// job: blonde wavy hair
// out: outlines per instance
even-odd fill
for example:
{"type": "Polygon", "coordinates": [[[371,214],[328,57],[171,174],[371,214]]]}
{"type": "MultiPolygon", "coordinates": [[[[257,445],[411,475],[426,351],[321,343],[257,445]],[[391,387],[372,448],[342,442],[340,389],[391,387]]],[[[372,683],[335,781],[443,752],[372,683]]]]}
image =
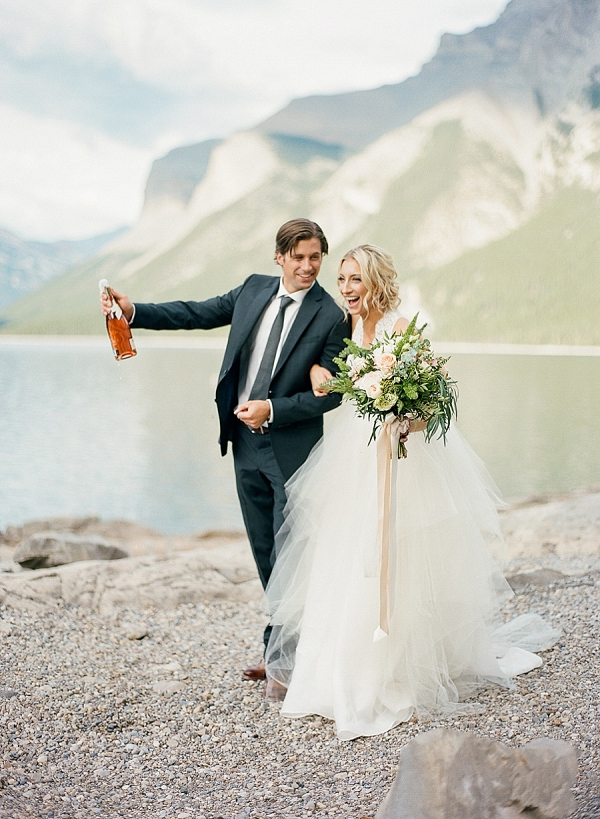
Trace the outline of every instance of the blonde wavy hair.
{"type": "Polygon", "coordinates": [[[393,258],[386,252],[377,246],[369,244],[364,244],[350,250],[341,259],[338,270],[340,270],[343,263],[350,258],[356,261],[360,269],[362,281],[368,291],[364,301],[368,313],[372,308],[379,312],[384,313],[397,307],[400,303],[399,290],[397,280],[397,272],[394,267],[393,258]]]}

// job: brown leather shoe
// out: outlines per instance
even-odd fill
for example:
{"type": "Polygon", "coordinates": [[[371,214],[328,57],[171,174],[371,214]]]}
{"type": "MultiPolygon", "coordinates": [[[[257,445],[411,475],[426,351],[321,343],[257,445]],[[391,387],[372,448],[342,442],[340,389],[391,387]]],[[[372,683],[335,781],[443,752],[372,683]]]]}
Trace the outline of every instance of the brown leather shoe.
{"type": "Polygon", "coordinates": [[[266,679],[266,672],[265,663],[263,659],[259,664],[255,666],[249,667],[243,670],[242,675],[242,679],[248,681],[261,681],[266,679]]]}
{"type": "Polygon", "coordinates": [[[273,679],[268,678],[266,684],[264,692],[264,698],[266,702],[277,703],[283,702],[287,693],[287,688],[273,679]]]}

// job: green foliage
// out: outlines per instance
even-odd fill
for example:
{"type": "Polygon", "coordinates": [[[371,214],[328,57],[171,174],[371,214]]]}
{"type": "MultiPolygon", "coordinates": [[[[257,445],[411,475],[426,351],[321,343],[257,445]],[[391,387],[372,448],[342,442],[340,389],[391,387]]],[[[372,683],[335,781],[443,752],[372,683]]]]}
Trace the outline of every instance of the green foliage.
{"type": "MultiPolygon", "coordinates": [[[[418,313],[402,334],[385,334],[384,338],[376,340],[370,348],[365,348],[346,338],[346,347],[335,361],[340,372],[326,384],[329,391],[339,393],[354,403],[358,415],[374,421],[370,441],[375,439],[383,424],[390,420],[390,415],[401,420],[405,418],[418,419],[426,422],[426,439],[430,441],[433,436],[445,438],[452,417],[456,415],[457,390],[456,383],[449,378],[444,368],[447,358],[435,358],[429,340],[423,336],[424,326],[417,330],[418,313]]],[[[405,456],[405,447],[400,443],[400,455],[405,456]]]]}
{"type": "MultiPolygon", "coordinates": [[[[256,273],[277,275],[281,272],[273,260],[275,232],[278,226],[287,220],[310,212],[310,195],[313,189],[320,186],[336,168],[335,152],[332,148],[326,162],[309,163],[302,172],[296,166],[282,164],[262,186],[219,211],[203,219],[185,236],[144,263],[142,251],[111,253],[75,268],[15,303],[0,316],[5,322],[1,331],[9,333],[104,333],[98,306],[98,280],[105,277],[117,289],[128,294],[135,301],[202,300],[225,292],[239,285],[250,275],[256,273]]],[[[227,329],[213,331],[223,336],[227,329]]]]}
{"type": "MultiPolygon", "coordinates": [[[[379,210],[364,219],[325,260],[319,281],[335,294],[335,263],[350,246],[369,241],[391,252],[400,274],[401,293],[406,297],[408,284],[415,284],[436,338],[445,340],[547,344],[600,344],[600,243],[598,239],[600,200],[596,193],[573,186],[547,196],[529,220],[503,238],[467,252],[451,262],[435,268],[423,268],[414,255],[415,238],[430,213],[445,198],[451,203],[453,193],[465,175],[494,179],[506,205],[520,220],[525,179],[510,157],[497,154],[490,145],[470,140],[458,120],[440,123],[414,163],[390,183],[379,210]]],[[[235,287],[252,273],[279,273],[273,261],[273,230],[289,217],[314,213],[313,193],[326,181],[342,156],[337,148],[288,137],[273,136],[270,141],[278,145],[281,167],[259,188],[203,220],[178,242],[132,271],[130,265],[142,251],[107,255],[74,269],[12,305],[0,317],[2,333],[98,333],[103,331],[97,306],[97,280],[103,277],[138,301],[201,300],[235,287]]],[[[597,163],[598,157],[592,153],[585,159],[589,167],[597,163]]]]}
{"type": "Polygon", "coordinates": [[[416,280],[424,306],[433,319],[436,339],[541,344],[600,344],[600,274],[600,243],[598,239],[598,226],[600,222],[600,200],[597,194],[572,187],[549,198],[533,218],[504,238],[467,253],[434,271],[422,271],[416,280]]]}

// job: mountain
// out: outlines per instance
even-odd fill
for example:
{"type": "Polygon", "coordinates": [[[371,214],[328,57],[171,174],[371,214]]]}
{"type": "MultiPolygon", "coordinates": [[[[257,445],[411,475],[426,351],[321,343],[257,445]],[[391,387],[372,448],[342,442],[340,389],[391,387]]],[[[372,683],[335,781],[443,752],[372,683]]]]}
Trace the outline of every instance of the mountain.
{"type": "Polygon", "coordinates": [[[314,96],[295,100],[258,127],[263,132],[287,133],[328,142],[340,143],[354,149],[362,149],[382,135],[411,121],[417,116],[445,100],[475,89],[496,97],[527,105],[533,100],[543,114],[554,114],[586,87],[592,96],[600,96],[600,44],[599,40],[600,8],[593,0],[513,0],[495,23],[463,35],[444,34],[437,53],[417,74],[401,83],[370,90],[327,96],[314,96]]]}
{"type": "Polygon", "coordinates": [[[119,230],[82,240],[47,243],[25,240],[7,231],[0,229],[0,309],[4,309],[11,303],[67,270],[83,260],[96,256],[108,243],[124,232],[125,228],[119,230]]]}
{"type": "Polygon", "coordinates": [[[274,226],[310,209],[312,192],[339,166],[347,154],[343,149],[309,140],[289,137],[267,137],[251,132],[236,135],[213,149],[207,169],[187,204],[174,197],[162,197],[148,201],[139,221],[130,231],[109,245],[105,254],[79,266],[12,306],[2,315],[7,332],[72,333],[99,332],[97,281],[107,277],[115,286],[136,294],[137,299],[205,298],[236,286],[246,276],[256,271],[257,260],[261,260],[265,272],[276,272],[273,247],[274,226]]]}
{"type": "Polygon", "coordinates": [[[279,223],[304,213],[322,224],[330,240],[331,253],[321,275],[324,285],[335,291],[335,262],[349,246],[370,240],[390,250],[400,273],[406,314],[420,310],[435,337],[451,340],[495,340],[518,342],[600,344],[597,225],[600,214],[600,6],[587,0],[513,0],[495,23],[464,35],[445,35],[434,58],[415,76],[399,84],[369,91],[297,100],[253,130],[172,152],[153,166],[140,221],[90,262],[84,263],[4,311],[3,318],[7,332],[98,332],[96,281],[103,275],[137,300],[201,299],[238,285],[249,272],[273,272],[273,237],[279,223]]]}
{"type": "Polygon", "coordinates": [[[188,203],[197,185],[206,173],[212,152],[223,140],[213,139],[194,145],[180,147],[172,150],[165,156],[154,161],[146,185],[144,203],[145,210],[164,199],[170,199],[181,202],[184,206],[188,203]]]}

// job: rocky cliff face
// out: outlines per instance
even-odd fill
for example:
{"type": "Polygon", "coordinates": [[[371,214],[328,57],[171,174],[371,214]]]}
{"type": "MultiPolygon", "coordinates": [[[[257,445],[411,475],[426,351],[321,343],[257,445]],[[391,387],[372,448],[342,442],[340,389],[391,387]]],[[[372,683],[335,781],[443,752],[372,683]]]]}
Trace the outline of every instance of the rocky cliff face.
{"type": "Polygon", "coordinates": [[[184,205],[188,203],[195,189],[205,175],[213,151],[223,140],[214,139],[193,145],[180,147],[172,150],[166,155],[154,161],[146,185],[144,203],[144,208],[152,207],[158,201],[165,199],[174,200],[184,205]]]}
{"type": "Polygon", "coordinates": [[[296,100],[259,126],[265,132],[291,133],[342,144],[360,149],[387,132],[411,121],[417,116],[446,99],[469,91],[480,90],[505,100],[536,105],[542,114],[554,113],[568,101],[582,96],[583,89],[600,99],[600,39],[600,7],[592,0],[511,0],[504,12],[495,23],[463,35],[444,34],[435,57],[415,76],[395,85],[389,85],[374,90],[328,96],[315,96],[296,100]]]}
{"type": "MultiPolygon", "coordinates": [[[[251,132],[237,133],[225,141],[181,149],[156,162],[148,184],[145,209],[138,224],[91,264],[71,272],[65,281],[70,293],[84,295],[103,274],[140,299],[204,298],[237,285],[249,272],[272,272],[273,237],[278,224],[301,213],[320,221],[329,236],[333,260],[351,245],[370,240],[391,250],[403,280],[405,307],[430,317],[437,338],[599,344],[600,283],[596,272],[600,259],[596,225],[600,211],[600,5],[590,0],[512,0],[496,23],[464,35],[444,35],[437,54],[413,79],[371,91],[298,100],[251,132]]],[[[56,319],[48,315],[44,290],[13,307],[5,316],[12,330],[48,332],[56,319]]],[[[324,267],[321,280],[333,290],[335,261],[324,267]]],[[[77,330],[96,324],[82,312],[77,330]]],[[[52,291],[54,305],[61,287],[58,281],[52,291]]]]}

